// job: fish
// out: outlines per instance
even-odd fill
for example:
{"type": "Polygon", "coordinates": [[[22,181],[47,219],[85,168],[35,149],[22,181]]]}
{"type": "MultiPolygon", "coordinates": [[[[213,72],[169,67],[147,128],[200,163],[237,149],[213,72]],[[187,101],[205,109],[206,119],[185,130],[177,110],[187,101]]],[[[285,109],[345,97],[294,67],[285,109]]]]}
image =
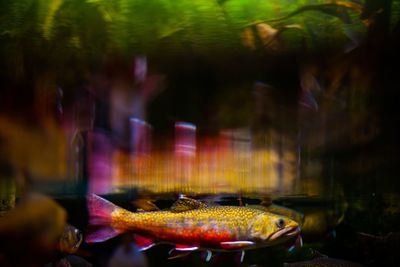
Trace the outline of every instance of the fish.
{"type": "Polygon", "coordinates": [[[14,209],[10,210],[0,218],[0,266],[30,266],[30,264],[44,264],[56,254],[60,253],[68,253],[75,252],[83,240],[82,234],[74,226],[67,224],[67,214],[64,208],[50,198],[44,195],[36,193],[27,193],[17,204],[14,209]],[[16,255],[22,252],[25,257],[17,257],[16,255]]]}
{"type": "Polygon", "coordinates": [[[197,250],[228,251],[239,251],[280,244],[297,236],[300,232],[300,228],[297,222],[284,216],[242,206],[211,206],[197,200],[185,197],[178,199],[169,210],[147,212],[143,211],[135,213],[124,209],[92,193],[88,198],[89,224],[98,228],[87,233],[85,239],[87,243],[103,242],[124,232],[134,232],[137,245],[143,250],[147,249],[158,243],[169,243],[175,245],[175,251],[187,252],[197,250]]]}

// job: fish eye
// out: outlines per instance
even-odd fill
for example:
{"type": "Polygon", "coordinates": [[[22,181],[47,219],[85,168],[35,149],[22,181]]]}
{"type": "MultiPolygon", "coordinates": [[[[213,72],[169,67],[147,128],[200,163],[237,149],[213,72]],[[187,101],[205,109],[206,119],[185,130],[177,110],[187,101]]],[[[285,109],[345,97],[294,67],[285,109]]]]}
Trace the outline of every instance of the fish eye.
{"type": "Polygon", "coordinates": [[[284,227],[285,223],[284,219],[281,218],[277,220],[276,223],[277,227],[282,228],[284,227]]]}

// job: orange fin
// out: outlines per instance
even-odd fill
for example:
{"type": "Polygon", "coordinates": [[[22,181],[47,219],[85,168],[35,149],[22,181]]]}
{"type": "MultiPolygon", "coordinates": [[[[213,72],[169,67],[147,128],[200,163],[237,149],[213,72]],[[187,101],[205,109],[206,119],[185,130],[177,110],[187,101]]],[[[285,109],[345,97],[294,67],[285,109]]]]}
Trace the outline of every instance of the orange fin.
{"type": "Polygon", "coordinates": [[[251,241],[230,241],[226,242],[220,242],[221,248],[226,249],[241,249],[250,246],[254,245],[255,243],[251,241]]]}
{"type": "Polygon", "coordinates": [[[144,237],[140,235],[134,234],[133,238],[136,245],[139,247],[139,251],[144,251],[149,249],[155,245],[156,245],[154,241],[155,240],[149,239],[151,238],[144,237]]]}
{"type": "Polygon", "coordinates": [[[180,251],[191,251],[198,250],[199,248],[198,246],[194,246],[180,245],[176,245],[175,248],[175,250],[180,251]]]}
{"type": "Polygon", "coordinates": [[[191,252],[199,249],[199,247],[195,246],[177,245],[176,246],[176,247],[170,250],[168,259],[174,259],[184,257],[190,254],[191,252]]]}

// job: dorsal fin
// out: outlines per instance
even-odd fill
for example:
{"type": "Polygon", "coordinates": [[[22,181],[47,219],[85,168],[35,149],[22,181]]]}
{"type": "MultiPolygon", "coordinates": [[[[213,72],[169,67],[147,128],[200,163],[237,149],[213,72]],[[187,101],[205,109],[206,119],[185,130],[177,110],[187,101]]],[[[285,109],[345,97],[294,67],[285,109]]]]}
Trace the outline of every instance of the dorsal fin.
{"type": "Polygon", "coordinates": [[[171,211],[174,212],[181,212],[196,209],[204,208],[208,207],[208,205],[204,203],[197,200],[185,197],[180,197],[171,207],[171,211]]]}
{"type": "Polygon", "coordinates": [[[146,199],[138,199],[133,201],[132,200],[132,204],[136,207],[137,207],[138,211],[142,211],[140,212],[147,211],[157,211],[161,210],[150,200],[146,199]]]}

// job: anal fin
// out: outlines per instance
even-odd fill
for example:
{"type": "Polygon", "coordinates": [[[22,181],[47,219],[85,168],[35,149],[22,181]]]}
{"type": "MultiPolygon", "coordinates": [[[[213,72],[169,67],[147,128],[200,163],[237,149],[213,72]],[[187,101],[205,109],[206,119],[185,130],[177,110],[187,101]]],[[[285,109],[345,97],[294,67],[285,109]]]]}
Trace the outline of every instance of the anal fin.
{"type": "Polygon", "coordinates": [[[199,249],[199,247],[197,246],[193,246],[181,245],[177,244],[174,248],[169,251],[169,255],[168,259],[174,259],[184,257],[188,255],[192,252],[199,249]]]}
{"type": "Polygon", "coordinates": [[[137,234],[134,234],[133,239],[134,239],[134,243],[138,246],[139,250],[140,251],[144,251],[149,249],[155,245],[157,244],[152,239],[145,237],[142,236],[137,234]]]}

